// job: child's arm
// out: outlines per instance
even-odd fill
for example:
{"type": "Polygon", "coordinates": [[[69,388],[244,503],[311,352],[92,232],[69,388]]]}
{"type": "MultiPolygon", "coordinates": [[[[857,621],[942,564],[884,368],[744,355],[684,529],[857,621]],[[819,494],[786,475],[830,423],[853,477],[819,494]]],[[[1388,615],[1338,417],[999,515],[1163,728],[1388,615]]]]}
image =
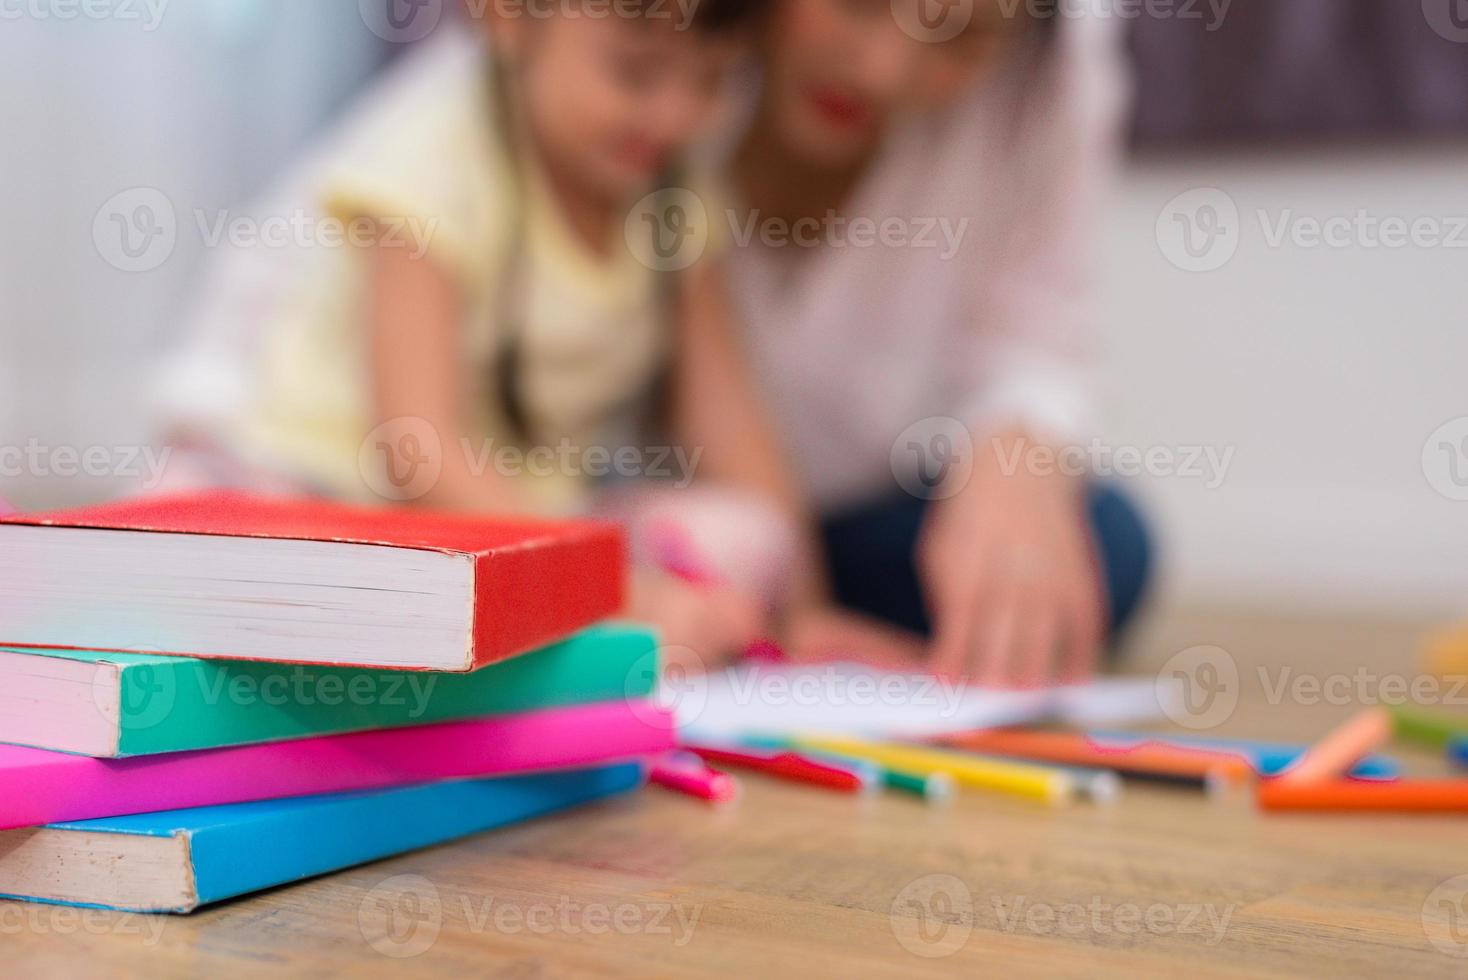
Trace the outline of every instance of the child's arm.
{"type": "MultiPolygon", "coordinates": [[[[400,439],[419,436],[425,421],[436,435],[443,469],[436,483],[414,502],[448,509],[511,512],[527,509],[511,479],[491,471],[475,473],[462,447],[469,402],[474,395],[465,372],[461,291],[438,264],[386,239],[370,247],[366,260],[370,284],[368,310],[371,379],[377,421],[389,424],[403,419],[399,433],[388,432],[390,445],[400,439]]],[[[415,452],[436,450],[418,437],[415,452]]]]}
{"type": "Polygon", "coordinates": [[[790,655],[797,660],[850,659],[909,669],[920,660],[922,640],[837,608],[831,598],[815,521],[786,464],[781,447],[761,403],[733,334],[733,315],[718,268],[698,264],[687,277],[680,328],[675,409],[677,434],[686,446],[704,450],[700,476],[714,483],[738,487],[762,496],[780,508],[798,534],[799,554],[791,574],[791,594],[787,597],[782,635],[790,655]]]}
{"type": "Polygon", "coordinates": [[[827,595],[813,519],[785,463],[783,452],[757,395],[732,330],[733,316],[718,266],[699,263],[687,275],[681,296],[674,392],[674,435],[689,449],[702,451],[699,478],[711,483],[743,489],[768,500],[787,517],[800,539],[800,557],[792,575],[794,586],[788,603],[792,610],[825,603],[827,595]]]}

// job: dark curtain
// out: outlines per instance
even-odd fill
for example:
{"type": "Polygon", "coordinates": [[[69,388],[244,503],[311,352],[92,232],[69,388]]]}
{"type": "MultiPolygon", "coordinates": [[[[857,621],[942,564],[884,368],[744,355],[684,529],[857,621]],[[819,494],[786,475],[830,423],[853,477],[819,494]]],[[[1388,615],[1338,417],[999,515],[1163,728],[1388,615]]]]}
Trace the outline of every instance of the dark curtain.
{"type": "Polygon", "coordinates": [[[1132,25],[1132,48],[1137,67],[1138,101],[1134,137],[1141,146],[1468,134],[1468,0],[1235,0],[1214,31],[1205,29],[1212,17],[1203,1],[1196,8],[1203,19],[1142,17],[1132,25]]]}

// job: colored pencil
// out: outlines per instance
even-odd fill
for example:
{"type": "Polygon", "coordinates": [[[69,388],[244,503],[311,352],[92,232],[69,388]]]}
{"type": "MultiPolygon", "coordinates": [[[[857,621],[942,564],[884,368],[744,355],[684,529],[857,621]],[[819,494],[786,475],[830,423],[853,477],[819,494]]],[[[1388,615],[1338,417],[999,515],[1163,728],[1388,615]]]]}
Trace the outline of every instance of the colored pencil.
{"type": "Polygon", "coordinates": [[[1298,785],[1323,782],[1344,776],[1359,760],[1372,752],[1390,739],[1393,728],[1392,715],[1383,708],[1375,707],[1360,712],[1325,736],[1313,746],[1294,764],[1277,777],[1278,781],[1298,785]]]}
{"type": "Polygon", "coordinates": [[[915,774],[946,774],[960,785],[1055,803],[1067,801],[1076,795],[1078,788],[1073,775],[1054,767],[975,757],[968,754],[918,746],[873,742],[848,737],[798,736],[792,740],[800,748],[849,756],[915,774]]]}
{"type": "Polygon", "coordinates": [[[1428,672],[1444,679],[1457,678],[1468,673],[1468,622],[1438,633],[1427,639],[1423,654],[1423,663],[1428,672]]]}
{"type": "Polygon", "coordinates": [[[1235,753],[1151,743],[1119,746],[1102,745],[1081,734],[998,729],[964,733],[945,737],[942,741],[946,744],[972,751],[1057,764],[1112,770],[1123,776],[1161,782],[1205,786],[1246,781],[1254,772],[1247,759],[1235,753]]]}
{"type": "Polygon", "coordinates": [[[1429,780],[1363,781],[1346,779],[1302,784],[1273,779],[1260,782],[1256,799],[1262,809],[1274,811],[1398,812],[1409,813],[1468,813],[1468,780],[1429,780]]]}
{"type": "MultiPolygon", "coordinates": [[[[1309,748],[1305,745],[1265,741],[1180,735],[1172,732],[1162,733],[1101,730],[1087,733],[1092,742],[1103,746],[1124,748],[1150,743],[1239,754],[1249,760],[1259,776],[1275,776],[1296,762],[1309,748]]],[[[1389,756],[1377,754],[1363,759],[1349,772],[1350,777],[1362,779],[1394,779],[1400,775],[1400,764],[1389,756]]]]}
{"type": "Polygon", "coordinates": [[[956,795],[957,783],[949,774],[942,772],[921,774],[883,767],[882,772],[883,785],[888,788],[914,795],[931,803],[946,803],[956,795]]]}
{"type": "MultiPolygon", "coordinates": [[[[883,766],[837,753],[821,752],[805,749],[802,754],[819,761],[826,761],[841,765],[869,766],[885,788],[918,796],[932,803],[948,802],[955,794],[958,787],[952,777],[944,773],[921,773],[883,766]]],[[[789,750],[796,747],[791,740],[786,738],[759,736],[751,736],[741,740],[742,744],[757,748],[769,750],[778,749],[789,750]]]]}
{"type": "Polygon", "coordinates": [[[1468,738],[1468,716],[1456,717],[1433,712],[1428,712],[1409,706],[1393,706],[1388,709],[1392,717],[1396,736],[1404,740],[1435,748],[1441,748],[1457,737],[1468,738]]]}
{"type": "Polygon", "coordinates": [[[1122,795],[1122,783],[1118,774],[1114,770],[1065,766],[1061,768],[1076,780],[1077,789],[1080,795],[1094,803],[1108,805],[1116,803],[1122,795]]]}
{"type": "Polygon", "coordinates": [[[771,752],[739,751],[700,745],[688,745],[686,749],[711,764],[746,769],[779,778],[846,792],[865,792],[877,786],[872,773],[851,767],[818,762],[803,757],[793,752],[771,752]]]}

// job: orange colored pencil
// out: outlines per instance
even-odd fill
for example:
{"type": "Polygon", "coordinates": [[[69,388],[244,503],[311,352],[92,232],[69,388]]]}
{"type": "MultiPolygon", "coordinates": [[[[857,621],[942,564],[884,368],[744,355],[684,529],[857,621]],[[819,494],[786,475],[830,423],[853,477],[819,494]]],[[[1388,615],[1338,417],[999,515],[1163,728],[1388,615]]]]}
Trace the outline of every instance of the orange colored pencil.
{"type": "Polygon", "coordinates": [[[1254,775],[1252,764],[1239,754],[1208,749],[1167,745],[1152,742],[1114,746],[1098,743],[1082,734],[995,729],[957,734],[943,738],[947,744],[970,751],[1065,765],[1111,769],[1126,775],[1203,783],[1218,781],[1241,782],[1254,775]]]}
{"type": "Polygon", "coordinates": [[[1468,813],[1468,780],[1414,780],[1378,781],[1342,779],[1320,783],[1293,784],[1277,778],[1259,783],[1257,799],[1261,809],[1279,811],[1399,812],[1422,813],[1468,813]]]}
{"type": "Polygon", "coordinates": [[[1321,739],[1292,765],[1277,777],[1278,782],[1299,785],[1319,783],[1344,776],[1363,758],[1370,754],[1390,739],[1393,727],[1392,717],[1385,708],[1377,707],[1362,711],[1321,739]]]}

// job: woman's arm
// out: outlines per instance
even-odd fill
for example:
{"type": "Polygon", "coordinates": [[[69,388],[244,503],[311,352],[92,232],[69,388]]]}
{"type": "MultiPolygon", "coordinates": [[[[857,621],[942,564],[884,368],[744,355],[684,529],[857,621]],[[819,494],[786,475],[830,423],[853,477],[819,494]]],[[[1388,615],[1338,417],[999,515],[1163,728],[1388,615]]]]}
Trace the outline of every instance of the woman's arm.
{"type": "Polygon", "coordinates": [[[966,403],[956,413],[974,429],[974,468],[966,486],[933,506],[922,536],[919,561],[935,623],[934,668],[1003,686],[1081,679],[1092,671],[1105,633],[1104,594],[1085,508],[1085,478],[1027,465],[1032,447],[1055,450],[1084,439],[1090,430],[1091,320],[1094,314],[1092,259],[1100,206],[1118,155],[1125,85],[1113,32],[1069,30],[1058,35],[1023,109],[1023,124],[1013,140],[1005,194],[1009,220],[999,223],[1005,246],[1001,259],[972,278],[966,403]]]}
{"type": "Polygon", "coordinates": [[[394,464],[393,453],[437,453],[442,471],[434,484],[413,501],[450,510],[516,512],[528,509],[510,478],[491,472],[475,473],[463,448],[470,401],[475,394],[464,368],[463,297],[449,275],[429,258],[413,256],[409,250],[386,240],[370,247],[365,257],[370,285],[367,317],[370,340],[370,369],[376,421],[388,425],[384,439],[387,466],[394,464]],[[435,435],[437,446],[423,444],[428,433],[435,435]]]}

